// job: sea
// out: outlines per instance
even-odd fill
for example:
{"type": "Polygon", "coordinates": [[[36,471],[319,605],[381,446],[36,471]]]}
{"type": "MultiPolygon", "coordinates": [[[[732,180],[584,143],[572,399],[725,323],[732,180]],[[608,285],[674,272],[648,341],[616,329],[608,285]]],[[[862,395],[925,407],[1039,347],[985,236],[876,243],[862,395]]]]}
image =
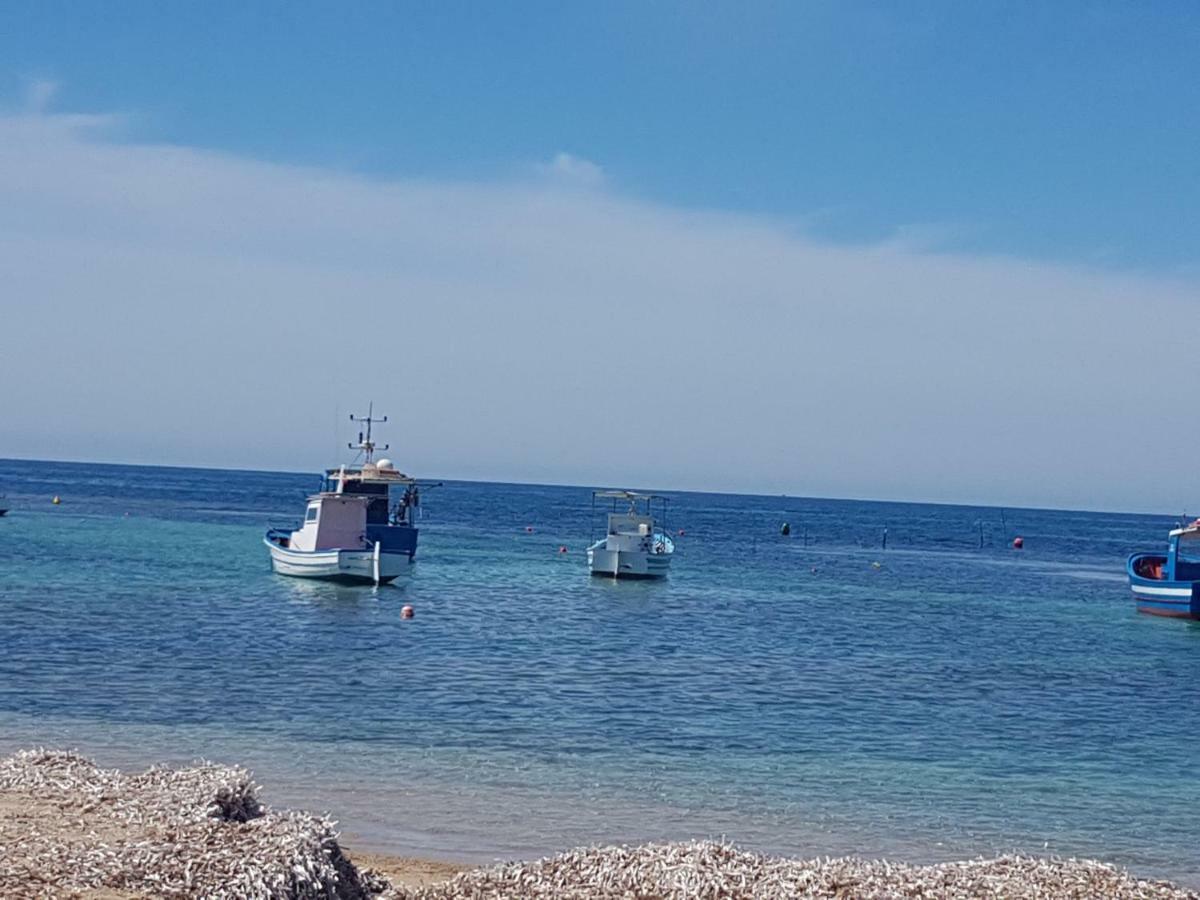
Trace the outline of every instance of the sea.
{"type": "Polygon", "coordinates": [[[1200,886],[1200,624],[1138,615],[1123,577],[1130,551],[1164,546],[1172,516],[672,492],[665,525],[677,536],[670,578],[656,583],[589,577],[585,546],[602,525],[592,511],[591,488],[449,481],[422,494],[418,563],[396,585],[353,587],[291,579],[271,573],[263,528],[297,521],[318,474],[0,460],[0,489],[12,511],[0,521],[0,754],[34,746],[76,749],[104,765],[134,768],[207,759],[250,767],[269,804],[329,812],[352,847],[471,862],[534,856],[583,845],[713,837],[765,852],[802,856],[855,854],[924,862],[1008,852],[1101,858],[1143,874],[1200,886]]]}

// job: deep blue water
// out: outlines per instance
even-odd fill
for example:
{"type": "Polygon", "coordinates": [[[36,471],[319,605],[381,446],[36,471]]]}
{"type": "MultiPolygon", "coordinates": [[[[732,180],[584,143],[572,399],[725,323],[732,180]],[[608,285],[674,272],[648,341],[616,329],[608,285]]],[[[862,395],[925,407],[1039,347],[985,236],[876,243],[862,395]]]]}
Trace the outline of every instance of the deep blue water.
{"type": "Polygon", "coordinates": [[[0,486],[14,510],[0,521],[0,752],[32,744],[75,746],[108,764],[132,765],[206,757],[250,765],[274,802],[327,808],[360,843],[403,852],[481,858],[538,853],[574,844],[722,834],[755,848],[798,854],[858,852],[925,860],[1009,850],[1094,856],[1200,885],[1200,783],[1193,770],[1200,728],[1200,626],[1137,616],[1122,576],[1127,553],[1164,544],[1169,517],[676,493],[667,525],[683,530],[668,582],[616,583],[587,576],[583,554],[591,529],[588,488],[450,482],[425,496],[419,564],[400,586],[353,589],[274,576],[259,538],[265,524],[295,521],[314,475],[0,461],[0,486]],[[1014,534],[1025,537],[1026,550],[1008,548],[1014,534]]]}

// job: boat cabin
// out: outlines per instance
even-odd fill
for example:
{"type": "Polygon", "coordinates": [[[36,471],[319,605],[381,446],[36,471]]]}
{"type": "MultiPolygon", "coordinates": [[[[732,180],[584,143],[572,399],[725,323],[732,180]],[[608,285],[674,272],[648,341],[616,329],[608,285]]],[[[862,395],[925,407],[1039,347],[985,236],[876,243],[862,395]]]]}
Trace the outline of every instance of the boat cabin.
{"type": "Polygon", "coordinates": [[[1191,581],[1200,580],[1200,519],[1183,528],[1170,532],[1165,577],[1176,581],[1191,581]]]}
{"type": "Polygon", "coordinates": [[[343,466],[325,471],[322,491],[308,499],[303,525],[285,536],[276,531],[272,539],[281,546],[300,552],[371,549],[378,545],[382,552],[407,554],[410,559],[415,556],[418,531],[411,523],[411,512],[420,503],[417,482],[395,469],[390,460],[382,459],[377,463],[369,462],[357,467],[343,466]],[[404,487],[400,499],[393,505],[390,491],[393,486],[404,487]]]}
{"type": "Polygon", "coordinates": [[[651,552],[658,553],[667,552],[665,536],[657,526],[652,511],[652,501],[660,501],[664,518],[667,498],[657,495],[645,494],[629,491],[595,491],[593,495],[593,508],[597,499],[610,499],[613,507],[606,517],[606,549],[610,550],[651,552]],[[628,507],[622,511],[619,507],[626,503],[628,507]]]}
{"type": "Polygon", "coordinates": [[[419,505],[420,495],[416,480],[398,471],[389,459],[382,459],[375,463],[369,462],[361,466],[353,467],[342,466],[336,469],[326,470],[322,492],[343,495],[362,496],[368,498],[367,523],[376,526],[410,524],[411,514],[419,505]],[[393,505],[392,487],[403,488],[393,505]]]}
{"type": "Polygon", "coordinates": [[[306,509],[304,521],[301,528],[292,532],[288,544],[289,549],[308,552],[333,549],[363,548],[367,546],[367,510],[370,500],[366,497],[341,495],[323,492],[310,498],[306,509]]]}
{"type": "Polygon", "coordinates": [[[606,532],[610,535],[626,534],[647,536],[653,532],[654,522],[650,516],[633,513],[613,513],[608,515],[607,519],[608,527],[606,532]]]}
{"type": "Polygon", "coordinates": [[[1166,554],[1142,554],[1136,561],[1135,574],[1143,578],[1154,580],[1183,582],[1192,581],[1200,581],[1200,518],[1187,525],[1169,532],[1169,542],[1166,554]]]}

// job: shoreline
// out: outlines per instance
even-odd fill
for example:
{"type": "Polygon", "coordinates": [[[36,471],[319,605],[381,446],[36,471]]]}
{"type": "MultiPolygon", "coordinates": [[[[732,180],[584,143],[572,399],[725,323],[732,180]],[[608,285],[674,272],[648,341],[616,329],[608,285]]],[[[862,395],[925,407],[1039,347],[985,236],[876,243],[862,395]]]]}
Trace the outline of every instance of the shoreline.
{"type": "Polygon", "coordinates": [[[479,867],[468,863],[452,862],[430,858],[359,851],[350,843],[342,847],[350,861],[361,869],[370,869],[380,873],[395,887],[420,888],[444,883],[461,873],[471,871],[479,867]]]}
{"type": "Polygon", "coordinates": [[[1167,900],[1200,900],[1200,892],[1165,881],[1142,879],[1118,867],[1097,861],[1010,855],[925,865],[853,857],[797,859],[755,853],[724,842],[702,841],[580,848],[527,862],[498,863],[490,866],[355,849],[353,840],[343,845],[330,819],[290,809],[273,810],[260,802],[259,787],[242,768],[202,764],[184,769],[154,768],[132,774],[101,768],[76,753],[40,750],[21,751],[0,761],[0,896],[69,896],[103,900],[128,900],[135,897],[329,897],[341,900],[443,900],[450,897],[690,897],[698,894],[733,897],[977,897],[981,892],[1015,898],[1089,896],[1167,900]]]}
{"type": "MultiPolygon", "coordinates": [[[[395,861],[399,871],[410,861],[420,866],[458,871],[491,866],[511,860],[535,859],[553,855],[567,848],[666,841],[727,840],[771,856],[856,856],[897,861],[913,865],[934,865],[959,860],[1010,854],[1033,854],[1047,857],[1104,859],[1149,879],[1167,879],[1193,890],[1200,890],[1200,880],[1193,871],[1163,865],[1124,850],[1118,841],[1108,847],[1088,848],[994,841],[974,846],[937,840],[903,830],[887,841],[867,837],[862,843],[843,830],[831,843],[829,832],[773,840],[759,833],[734,827],[714,827],[704,815],[694,816],[685,827],[669,829],[575,829],[556,840],[512,842],[504,830],[504,816],[488,816],[487,829],[476,827],[462,833],[445,831],[447,822],[423,818],[432,809],[453,799],[438,791],[432,803],[422,799],[414,809],[410,792],[381,796],[358,777],[346,781],[330,772],[331,782],[317,782],[290,774],[284,779],[289,789],[280,791],[280,775],[251,751],[244,760],[251,772],[264,774],[263,801],[276,808],[310,810],[335,821],[341,843],[363,856],[395,861]]],[[[0,742],[0,759],[25,747],[46,745],[88,755],[104,767],[133,773],[158,764],[185,768],[205,759],[205,753],[132,752],[126,743],[117,751],[114,745],[89,741],[41,741],[27,729],[22,740],[0,742]]],[[[247,747],[235,748],[224,754],[207,748],[217,759],[242,760],[247,747]]],[[[604,815],[604,807],[587,802],[588,816],[604,815]]],[[[508,800],[522,803],[523,794],[508,800]]],[[[535,810],[544,815],[544,804],[535,810]]]]}

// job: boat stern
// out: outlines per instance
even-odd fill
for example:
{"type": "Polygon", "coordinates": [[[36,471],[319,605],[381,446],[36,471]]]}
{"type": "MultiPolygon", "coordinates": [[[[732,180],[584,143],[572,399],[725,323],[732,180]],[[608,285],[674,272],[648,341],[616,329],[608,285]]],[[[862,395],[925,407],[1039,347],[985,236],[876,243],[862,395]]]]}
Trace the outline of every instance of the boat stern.
{"type": "Polygon", "coordinates": [[[1135,553],[1128,558],[1126,566],[1130,588],[1135,600],[1138,612],[1154,615],[1179,618],[1200,619],[1200,582],[1167,580],[1167,556],[1161,553],[1135,553]]]}

